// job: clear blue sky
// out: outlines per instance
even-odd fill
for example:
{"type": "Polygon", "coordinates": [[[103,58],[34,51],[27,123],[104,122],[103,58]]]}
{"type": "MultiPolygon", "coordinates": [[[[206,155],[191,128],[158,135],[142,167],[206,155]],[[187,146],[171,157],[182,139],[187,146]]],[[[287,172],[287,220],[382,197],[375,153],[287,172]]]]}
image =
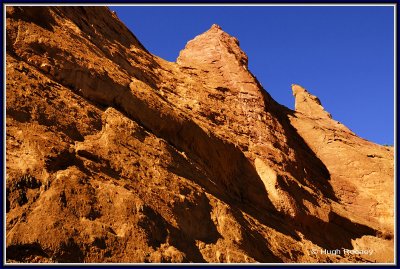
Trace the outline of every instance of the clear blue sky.
{"type": "Polygon", "coordinates": [[[221,26],[224,31],[238,38],[242,49],[249,56],[249,68],[275,100],[293,110],[294,102],[290,87],[292,83],[300,84],[320,98],[323,105],[333,116],[337,120],[343,123],[358,135],[371,141],[382,144],[394,144],[394,64],[393,7],[332,7],[298,7],[294,6],[234,7],[164,7],[114,6],[110,9],[116,11],[118,16],[138,38],[150,52],[169,61],[174,61],[187,42],[210,28],[215,23],[221,26]]]}

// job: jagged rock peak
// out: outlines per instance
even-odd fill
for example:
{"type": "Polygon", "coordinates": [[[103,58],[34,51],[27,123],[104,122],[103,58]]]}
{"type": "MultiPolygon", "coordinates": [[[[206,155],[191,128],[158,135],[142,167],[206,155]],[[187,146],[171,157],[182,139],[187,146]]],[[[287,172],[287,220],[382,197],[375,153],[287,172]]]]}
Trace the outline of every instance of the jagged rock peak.
{"type": "Polygon", "coordinates": [[[222,30],[222,28],[217,24],[213,24],[210,29],[211,31],[211,29],[215,29],[222,30]]]}
{"type": "Polygon", "coordinates": [[[197,36],[186,44],[185,48],[181,51],[177,60],[177,63],[182,66],[194,67],[204,69],[207,67],[209,71],[210,64],[217,65],[224,65],[228,63],[233,63],[236,65],[247,67],[248,60],[247,56],[240,48],[238,39],[224,32],[220,26],[214,23],[209,30],[197,36]]]}
{"type": "Polygon", "coordinates": [[[315,118],[332,118],[331,114],[326,111],[325,110],[320,101],[317,97],[309,93],[306,89],[301,86],[296,84],[292,84],[292,91],[295,98],[295,111],[303,114],[310,117],[315,118]]]}

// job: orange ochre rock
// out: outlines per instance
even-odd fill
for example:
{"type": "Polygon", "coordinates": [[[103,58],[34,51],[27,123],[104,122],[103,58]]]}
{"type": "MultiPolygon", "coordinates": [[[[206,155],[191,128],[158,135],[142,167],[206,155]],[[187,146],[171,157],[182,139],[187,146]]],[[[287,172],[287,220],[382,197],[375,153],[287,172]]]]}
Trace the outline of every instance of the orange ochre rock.
{"type": "Polygon", "coordinates": [[[225,32],[217,24],[187,43],[174,64],[149,53],[113,12],[105,7],[54,6],[50,7],[7,6],[6,14],[6,261],[12,263],[64,262],[93,263],[191,262],[200,263],[321,263],[330,262],[351,263],[394,262],[394,148],[381,146],[360,138],[326,112],[317,98],[298,85],[292,85],[295,102],[295,112],[278,104],[248,70],[248,58],[239,46],[239,41],[225,32]]]}

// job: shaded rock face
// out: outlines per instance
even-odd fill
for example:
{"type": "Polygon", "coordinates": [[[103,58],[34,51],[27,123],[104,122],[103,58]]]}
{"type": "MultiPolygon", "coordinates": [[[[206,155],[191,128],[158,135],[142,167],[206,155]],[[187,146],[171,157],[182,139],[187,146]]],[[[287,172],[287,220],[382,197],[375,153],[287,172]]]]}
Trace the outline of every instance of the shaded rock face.
{"type": "Polygon", "coordinates": [[[380,146],[359,138],[347,128],[333,119],[323,108],[319,100],[300,86],[293,85],[296,110],[292,111],[276,103],[247,68],[248,56],[240,49],[238,40],[226,33],[217,25],[187,43],[175,63],[167,62],[149,53],[113,13],[105,7],[7,7],[6,14],[6,212],[6,253],[8,262],[393,262],[394,191],[393,186],[393,148],[380,146]],[[343,249],[371,251],[361,255],[344,254],[343,249]],[[324,254],[320,251],[340,249],[338,255],[324,254]]]}

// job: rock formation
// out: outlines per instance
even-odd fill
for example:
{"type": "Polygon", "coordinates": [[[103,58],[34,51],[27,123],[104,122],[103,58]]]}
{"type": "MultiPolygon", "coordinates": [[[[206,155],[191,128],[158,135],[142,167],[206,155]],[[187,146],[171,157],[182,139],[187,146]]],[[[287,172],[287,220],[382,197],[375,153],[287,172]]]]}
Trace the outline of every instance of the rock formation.
{"type": "Polygon", "coordinates": [[[6,251],[8,262],[297,262],[394,262],[394,152],[392,147],[384,147],[362,139],[334,119],[324,109],[318,99],[298,85],[292,85],[297,109],[293,111],[275,102],[248,69],[246,54],[240,49],[238,40],[226,33],[217,25],[190,41],[180,53],[176,63],[166,61],[149,53],[137,39],[109,9],[104,7],[8,7],[6,13],[6,251]],[[340,250],[337,255],[326,252],[340,250]],[[353,254],[358,251],[370,251],[366,253],[353,254]]]}

